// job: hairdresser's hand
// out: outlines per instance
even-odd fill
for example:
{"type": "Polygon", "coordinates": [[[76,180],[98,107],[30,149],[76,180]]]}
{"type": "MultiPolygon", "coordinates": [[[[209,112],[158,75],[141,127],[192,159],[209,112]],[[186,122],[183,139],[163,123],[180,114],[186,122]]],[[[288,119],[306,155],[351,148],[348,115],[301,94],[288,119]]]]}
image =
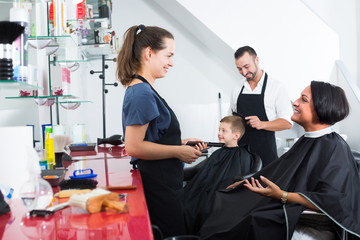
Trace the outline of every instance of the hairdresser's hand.
{"type": "Polygon", "coordinates": [[[243,180],[236,182],[232,184],[225,188],[228,189],[234,188],[243,182],[245,181],[243,180]]]}
{"type": "Polygon", "coordinates": [[[263,122],[261,121],[260,120],[257,116],[248,116],[246,117],[245,118],[245,119],[249,125],[253,128],[255,128],[259,130],[264,128],[265,127],[263,122]]]}
{"type": "Polygon", "coordinates": [[[207,148],[207,144],[204,143],[201,139],[193,138],[188,138],[183,140],[182,141],[182,145],[186,145],[186,143],[190,141],[194,141],[199,142],[195,147],[196,149],[200,151],[205,149],[207,148]]]}
{"type": "Polygon", "coordinates": [[[181,145],[183,146],[179,146],[179,150],[177,154],[177,158],[185,163],[191,164],[193,162],[201,156],[202,154],[199,150],[193,147],[185,145],[181,145]]]}
{"type": "Polygon", "coordinates": [[[244,186],[248,188],[250,190],[264,196],[270,197],[274,199],[281,199],[283,192],[278,186],[266,178],[262,176],[260,176],[261,181],[267,185],[266,189],[262,186],[258,180],[251,177],[251,181],[250,182],[247,178],[245,181],[244,186]]]}

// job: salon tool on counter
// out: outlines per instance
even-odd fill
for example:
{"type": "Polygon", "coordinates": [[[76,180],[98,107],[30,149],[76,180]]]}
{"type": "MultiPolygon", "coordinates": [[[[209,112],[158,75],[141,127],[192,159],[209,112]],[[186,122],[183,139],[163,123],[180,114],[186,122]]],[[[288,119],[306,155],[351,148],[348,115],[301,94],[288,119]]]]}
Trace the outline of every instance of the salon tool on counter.
{"type": "MultiPolygon", "coordinates": [[[[95,189],[97,184],[97,181],[88,179],[86,180],[80,180],[71,179],[67,180],[63,180],[59,185],[59,186],[61,190],[72,189],[95,189]]],[[[101,186],[97,188],[101,188],[112,191],[121,190],[133,190],[137,188],[136,185],[124,185],[120,186],[106,186],[103,187],[101,186]]]]}
{"type": "Polygon", "coordinates": [[[65,174],[67,170],[65,169],[54,169],[52,170],[42,170],[41,173],[41,177],[45,180],[49,182],[52,187],[56,187],[57,186],[63,181],[65,174]]]}
{"type": "Polygon", "coordinates": [[[24,31],[24,27],[16,23],[7,21],[1,21],[0,24],[0,33],[1,31],[0,40],[0,80],[13,80],[13,70],[12,49],[12,44],[24,31]]]}
{"type": "Polygon", "coordinates": [[[105,138],[97,138],[97,145],[104,144],[106,144],[119,145],[123,144],[122,135],[112,135],[111,137],[105,138]]]}
{"type": "Polygon", "coordinates": [[[214,142],[210,142],[194,141],[189,141],[185,144],[191,146],[195,146],[199,143],[202,143],[207,144],[208,147],[222,147],[226,144],[222,143],[214,142]]]}
{"type": "MultiPolygon", "coordinates": [[[[91,179],[67,179],[69,180],[64,180],[59,183],[58,186],[60,187],[61,191],[56,195],[60,198],[66,197],[70,197],[72,194],[77,193],[76,190],[87,190],[89,191],[96,188],[98,183],[97,180],[91,179]]],[[[98,187],[100,188],[113,191],[120,190],[133,190],[137,188],[136,185],[125,185],[123,186],[114,186],[98,187]]]]}
{"type": "MultiPolygon", "coordinates": [[[[77,190],[85,190],[80,192],[85,192],[92,191],[89,189],[94,189],[97,187],[98,181],[94,178],[96,178],[97,174],[94,174],[92,169],[84,169],[82,170],[76,170],[73,172],[73,176],[68,176],[71,178],[70,179],[62,181],[58,184],[60,188],[62,190],[55,195],[60,198],[65,197],[69,197],[74,194],[79,192],[77,192],[77,190]]],[[[136,189],[136,186],[132,185],[127,185],[125,186],[113,186],[101,187],[101,189],[114,190],[129,190],[136,189]]]]}
{"type": "Polygon", "coordinates": [[[94,143],[80,143],[78,144],[70,144],[69,147],[70,151],[95,151],[96,144],[94,143]]]}
{"type": "MultiPolygon", "coordinates": [[[[74,194],[86,193],[91,191],[93,189],[77,189],[71,188],[73,189],[65,189],[60,191],[54,195],[55,197],[62,198],[66,198],[70,197],[74,194]]],[[[127,185],[125,186],[113,186],[103,187],[99,187],[99,189],[103,189],[111,191],[124,190],[134,190],[138,187],[135,185],[127,185]]]]}
{"type": "Polygon", "coordinates": [[[55,167],[58,168],[63,167],[62,161],[68,161],[72,160],[72,157],[68,154],[65,151],[65,147],[69,145],[71,142],[71,140],[69,136],[66,136],[64,130],[60,130],[61,127],[63,127],[59,125],[55,125],[53,130],[54,130],[53,138],[54,143],[55,161],[55,167]]]}
{"type": "Polygon", "coordinates": [[[60,191],[55,194],[54,193],[54,197],[63,198],[68,198],[72,196],[74,194],[78,194],[87,193],[93,191],[90,189],[71,189],[67,190],[64,190],[60,191]]]}
{"type": "Polygon", "coordinates": [[[72,176],[70,176],[69,175],[70,179],[62,181],[58,184],[61,190],[70,189],[93,189],[97,187],[98,181],[96,180],[97,174],[94,174],[92,169],[79,169],[81,170],[76,170],[74,171],[72,176]]]}
{"type": "Polygon", "coordinates": [[[95,189],[98,183],[97,180],[91,179],[67,179],[69,180],[64,180],[59,183],[59,186],[61,190],[72,189],[95,189]]]}
{"type": "Polygon", "coordinates": [[[51,207],[49,207],[46,209],[34,209],[29,212],[29,216],[32,217],[47,217],[54,214],[56,211],[60,210],[69,206],[69,202],[65,202],[51,207]]]}
{"type": "Polygon", "coordinates": [[[113,193],[109,191],[102,189],[96,189],[84,194],[75,194],[71,196],[69,200],[70,206],[79,207],[86,210],[90,213],[95,213],[99,212],[103,209],[106,210],[106,208],[114,209],[119,212],[128,212],[128,205],[124,202],[119,202],[119,197],[117,193],[113,193]]]}
{"type": "Polygon", "coordinates": [[[71,180],[72,179],[93,179],[97,177],[97,174],[94,174],[92,169],[90,168],[88,169],[82,169],[76,170],[74,171],[72,176],[69,176],[71,180]]]}

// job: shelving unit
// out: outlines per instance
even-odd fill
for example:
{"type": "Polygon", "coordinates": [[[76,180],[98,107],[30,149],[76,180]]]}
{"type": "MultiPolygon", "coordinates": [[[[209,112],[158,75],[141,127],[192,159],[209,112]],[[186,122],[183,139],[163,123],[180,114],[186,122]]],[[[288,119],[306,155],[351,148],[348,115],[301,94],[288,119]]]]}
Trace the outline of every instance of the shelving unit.
{"type": "MultiPolygon", "coordinates": [[[[38,51],[44,51],[40,54],[44,56],[46,51],[48,67],[47,69],[48,83],[44,84],[44,88],[26,83],[13,81],[0,81],[0,87],[24,90],[39,90],[39,96],[33,96],[24,97],[16,96],[6,96],[5,99],[18,100],[26,100],[33,99],[40,106],[49,106],[51,124],[53,124],[53,111],[52,107],[55,103],[56,117],[56,123],[60,125],[59,116],[59,105],[68,110],[73,110],[80,106],[80,104],[92,102],[77,96],[71,95],[50,95],[46,93],[52,93],[53,83],[57,88],[58,76],[53,74],[57,67],[65,67],[74,72],[81,64],[88,64],[91,60],[100,59],[105,56],[115,53],[109,41],[106,43],[95,43],[94,38],[94,30],[104,25],[111,27],[111,17],[108,18],[74,19],[67,20],[66,26],[73,26],[68,34],[52,36],[54,32],[52,28],[54,21],[48,20],[47,25],[47,36],[29,36],[28,39],[29,48],[35,49],[33,54],[38,54],[38,51]],[[89,36],[77,35],[82,34],[80,26],[92,26],[87,29],[89,36]],[[105,21],[106,24],[100,24],[105,21]],[[44,96],[42,91],[44,89],[44,96]]],[[[50,4],[51,0],[45,0],[48,14],[47,19],[49,19],[50,4]]],[[[86,4],[92,4],[92,1],[96,5],[101,3],[95,0],[91,1],[89,0],[86,4]]],[[[13,3],[13,0],[0,0],[0,2],[13,3]]],[[[39,2],[36,0],[29,0],[34,5],[39,2]]],[[[107,7],[111,1],[112,0],[106,0],[107,7]]],[[[109,9],[109,15],[111,12],[109,9]]]]}

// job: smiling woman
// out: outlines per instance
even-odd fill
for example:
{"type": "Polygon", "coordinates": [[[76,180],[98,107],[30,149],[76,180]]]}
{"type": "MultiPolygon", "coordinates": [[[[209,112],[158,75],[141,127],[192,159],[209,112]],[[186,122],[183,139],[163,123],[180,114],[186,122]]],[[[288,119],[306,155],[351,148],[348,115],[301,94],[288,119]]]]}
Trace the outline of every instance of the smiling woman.
{"type": "Polygon", "coordinates": [[[261,170],[250,179],[230,185],[226,192],[217,192],[212,213],[204,224],[201,233],[202,239],[290,239],[298,222],[299,217],[304,209],[311,209],[323,213],[337,225],[346,231],[360,238],[360,210],[357,206],[360,201],[360,193],[358,189],[360,182],[359,176],[354,158],[349,147],[342,137],[332,130],[331,125],[345,118],[349,112],[349,106],[344,92],[341,88],[328,83],[312,81],[310,86],[305,89],[294,103],[295,110],[292,119],[303,127],[306,132],[287,153],[261,170]]]}
{"type": "Polygon", "coordinates": [[[131,162],[139,167],[143,183],[148,208],[152,224],[159,226],[165,237],[185,234],[182,200],[183,163],[193,163],[201,154],[200,150],[207,146],[201,143],[194,147],[186,146],[187,140],[202,141],[198,139],[181,140],[180,126],[175,114],[166,102],[157,92],[154,88],[154,83],[156,79],[165,77],[168,69],[173,66],[172,58],[175,51],[174,36],[165,29],[153,26],[140,25],[129,28],[124,35],[124,43],[117,59],[117,74],[120,81],[127,89],[124,98],[122,116],[126,152],[132,157],[131,162]]]}

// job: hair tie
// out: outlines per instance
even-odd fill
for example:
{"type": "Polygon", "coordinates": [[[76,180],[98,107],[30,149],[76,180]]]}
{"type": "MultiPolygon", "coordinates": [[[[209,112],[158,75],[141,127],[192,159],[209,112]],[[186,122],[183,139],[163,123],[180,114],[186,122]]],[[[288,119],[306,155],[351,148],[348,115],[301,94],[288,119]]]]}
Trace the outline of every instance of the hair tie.
{"type": "Polygon", "coordinates": [[[141,24],[139,25],[138,25],[137,29],[138,29],[136,33],[136,35],[137,35],[143,31],[144,31],[146,27],[142,24],[141,24]]]}

